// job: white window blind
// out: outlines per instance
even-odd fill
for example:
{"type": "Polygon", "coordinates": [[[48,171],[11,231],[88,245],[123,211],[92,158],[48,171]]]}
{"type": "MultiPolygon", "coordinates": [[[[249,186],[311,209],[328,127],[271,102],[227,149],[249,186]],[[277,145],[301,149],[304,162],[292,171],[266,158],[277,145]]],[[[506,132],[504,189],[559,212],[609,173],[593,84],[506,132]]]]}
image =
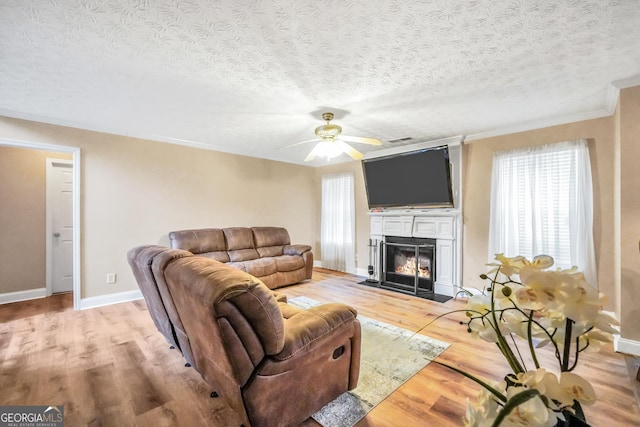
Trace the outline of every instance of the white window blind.
{"type": "Polygon", "coordinates": [[[497,253],[503,253],[507,256],[521,255],[530,258],[541,253],[554,257],[556,267],[563,268],[578,267],[590,283],[596,286],[596,275],[592,225],[593,201],[591,171],[587,140],[578,140],[495,153],[493,160],[489,252],[490,260],[497,253]]]}
{"type": "Polygon", "coordinates": [[[322,176],[321,236],[321,255],[323,267],[334,270],[355,273],[355,220],[354,197],[354,177],[352,173],[322,176]]]}

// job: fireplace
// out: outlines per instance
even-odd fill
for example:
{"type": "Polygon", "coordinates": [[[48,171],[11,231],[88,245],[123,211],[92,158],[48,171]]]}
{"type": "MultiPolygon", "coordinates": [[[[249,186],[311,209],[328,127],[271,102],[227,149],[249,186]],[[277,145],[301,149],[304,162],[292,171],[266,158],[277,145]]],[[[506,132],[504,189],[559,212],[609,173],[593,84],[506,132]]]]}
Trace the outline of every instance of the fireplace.
{"type": "Polygon", "coordinates": [[[386,236],[384,241],[380,245],[380,257],[381,275],[380,286],[386,288],[418,296],[432,295],[434,291],[434,283],[436,279],[436,267],[435,263],[436,239],[422,238],[386,236]]]}
{"type": "MultiPolygon", "coordinates": [[[[461,289],[461,244],[462,233],[461,214],[456,210],[408,210],[391,210],[370,212],[371,221],[369,251],[368,277],[364,283],[370,286],[381,287],[381,282],[387,282],[387,286],[401,287],[401,291],[412,295],[425,292],[420,297],[438,301],[443,297],[451,298],[461,289]],[[424,281],[422,277],[418,277],[418,286],[414,285],[416,280],[407,282],[405,277],[395,275],[395,267],[389,267],[383,254],[390,246],[380,242],[386,242],[390,244],[431,245],[435,244],[435,249],[431,255],[430,284],[424,281]],[[414,238],[417,240],[397,240],[397,238],[414,238]],[[435,293],[428,295],[430,288],[435,293]],[[391,283],[400,283],[401,285],[388,285],[391,283]]],[[[427,263],[421,262],[418,266],[418,270],[423,270],[427,263]]]]}

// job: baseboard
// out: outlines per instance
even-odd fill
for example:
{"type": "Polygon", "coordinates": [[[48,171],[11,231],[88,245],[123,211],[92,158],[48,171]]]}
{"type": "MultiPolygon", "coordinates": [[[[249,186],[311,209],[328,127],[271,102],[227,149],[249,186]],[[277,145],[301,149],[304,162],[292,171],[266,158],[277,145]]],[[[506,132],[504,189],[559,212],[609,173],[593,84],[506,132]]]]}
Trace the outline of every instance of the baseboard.
{"type": "Polygon", "coordinates": [[[640,356],[640,342],[623,338],[618,335],[614,335],[614,341],[613,343],[614,347],[614,351],[618,352],[638,356],[640,356]]]}
{"type": "Polygon", "coordinates": [[[356,268],[355,276],[356,275],[362,277],[368,277],[368,269],[360,268],[356,268]]]}
{"type": "Polygon", "coordinates": [[[129,291],[109,294],[100,296],[84,298],[80,300],[80,310],[88,309],[119,303],[131,301],[143,298],[140,290],[132,290],[134,291],[129,291]]]}
{"type": "MultiPolygon", "coordinates": [[[[355,272],[348,272],[348,273],[363,277],[368,277],[368,273],[367,269],[357,268],[356,268],[355,272]]],[[[314,260],[313,266],[315,267],[322,268],[326,268],[322,266],[322,261],[320,260],[314,260]]]]}
{"type": "Polygon", "coordinates": [[[434,292],[437,294],[449,296],[455,296],[454,287],[453,285],[447,284],[443,284],[435,283],[434,288],[434,292]]]}
{"type": "Polygon", "coordinates": [[[482,293],[483,293],[481,289],[470,287],[462,287],[458,290],[460,291],[464,291],[468,292],[472,295],[482,295],[482,293]]]}
{"type": "Polygon", "coordinates": [[[4,304],[23,301],[41,298],[46,297],[46,288],[37,288],[35,289],[3,293],[0,293],[0,304],[4,304]]]}

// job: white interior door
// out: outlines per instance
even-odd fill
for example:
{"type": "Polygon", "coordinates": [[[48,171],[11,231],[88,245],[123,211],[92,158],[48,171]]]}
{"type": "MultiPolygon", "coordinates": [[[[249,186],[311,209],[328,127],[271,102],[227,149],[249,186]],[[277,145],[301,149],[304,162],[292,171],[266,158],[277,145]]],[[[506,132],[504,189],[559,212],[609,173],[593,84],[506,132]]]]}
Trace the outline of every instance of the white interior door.
{"type": "Polygon", "coordinates": [[[73,162],[65,160],[47,159],[47,276],[47,293],[71,292],[73,288],[73,162]]]}

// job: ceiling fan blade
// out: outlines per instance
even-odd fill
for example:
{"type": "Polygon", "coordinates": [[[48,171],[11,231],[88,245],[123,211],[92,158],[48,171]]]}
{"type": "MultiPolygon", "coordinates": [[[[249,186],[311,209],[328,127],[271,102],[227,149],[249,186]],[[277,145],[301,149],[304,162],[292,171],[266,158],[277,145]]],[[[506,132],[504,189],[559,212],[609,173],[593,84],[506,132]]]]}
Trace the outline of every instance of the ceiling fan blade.
{"type": "Polygon", "coordinates": [[[348,154],[351,157],[356,160],[360,160],[365,156],[360,152],[344,142],[340,140],[335,140],[335,142],[334,143],[338,145],[344,153],[348,154]]]}
{"type": "Polygon", "coordinates": [[[311,161],[317,156],[318,146],[316,145],[307,156],[304,160],[304,162],[308,162],[311,161]]]}
{"type": "Polygon", "coordinates": [[[374,138],[358,137],[344,135],[340,135],[340,138],[346,141],[373,145],[381,145],[381,141],[377,139],[374,138]]]}
{"type": "Polygon", "coordinates": [[[315,138],[316,139],[312,139],[299,142],[286,146],[284,146],[277,149],[280,150],[291,148],[295,146],[301,145],[307,143],[317,141],[321,141],[321,139],[315,138]]]}

